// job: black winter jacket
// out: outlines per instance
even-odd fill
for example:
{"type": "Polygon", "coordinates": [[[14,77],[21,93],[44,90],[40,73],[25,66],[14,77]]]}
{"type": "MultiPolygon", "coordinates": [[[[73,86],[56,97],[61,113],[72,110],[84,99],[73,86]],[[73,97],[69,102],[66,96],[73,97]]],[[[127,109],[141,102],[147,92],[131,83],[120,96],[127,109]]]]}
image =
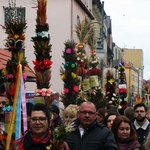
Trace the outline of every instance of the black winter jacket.
{"type": "Polygon", "coordinates": [[[89,127],[82,137],[81,138],[80,132],[78,128],[79,122],[79,120],[76,120],[76,130],[71,132],[68,136],[66,140],[67,144],[68,143],[70,150],[117,150],[117,146],[112,132],[104,125],[99,123],[96,121],[89,127]]]}

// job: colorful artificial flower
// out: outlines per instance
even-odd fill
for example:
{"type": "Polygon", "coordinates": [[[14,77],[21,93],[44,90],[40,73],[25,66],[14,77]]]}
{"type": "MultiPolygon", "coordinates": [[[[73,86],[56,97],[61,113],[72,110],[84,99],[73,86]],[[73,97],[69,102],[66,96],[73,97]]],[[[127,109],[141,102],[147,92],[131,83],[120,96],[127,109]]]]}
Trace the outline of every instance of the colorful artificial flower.
{"type": "Polygon", "coordinates": [[[64,91],[64,95],[65,94],[69,93],[69,89],[68,88],[64,88],[63,93],[64,91]]]}
{"type": "Polygon", "coordinates": [[[71,66],[72,69],[76,67],[76,64],[74,63],[72,63],[71,66]]]}
{"type": "Polygon", "coordinates": [[[18,33],[17,35],[16,33],[14,36],[15,39],[18,39],[19,37],[18,33]]]}
{"type": "Polygon", "coordinates": [[[88,73],[91,77],[91,75],[96,75],[101,76],[102,73],[100,69],[98,68],[93,68],[88,70],[88,73]]]}
{"type": "Polygon", "coordinates": [[[34,65],[34,70],[43,70],[50,69],[53,62],[51,60],[44,58],[46,59],[41,60],[43,61],[37,60],[33,61],[33,63],[35,66],[34,65]]]}
{"type": "Polygon", "coordinates": [[[72,72],[71,74],[73,79],[74,79],[78,76],[76,74],[72,72]]]}
{"type": "Polygon", "coordinates": [[[9,79],[13,79],[14,75],[13,77],[13,74],[10,74],[6,75],[6,78],[9,79]]]}
{"type": "Polygon", "coordinates": [[[65,68],[67,69],[69,66],[69,62],[67,60],[64,65],[65,68]]]}
{"type": "Polygon", "coordinates": [[[53,91],[51,89],[43,88],[41,89],[36,89],[35,92],[35,96],[40,96],[45,97],[45,96],[49,97],[49,96],[53,95],[53,91]]]}
{"type": "Polygon", "coordinates": [[[61,75],[61,79],[64,80],[66,79],[66,77],[63,73],[63,75],[61,75]]]}
{"type": "Polygon", "coordinates": [[[79,85],[78,87],[77,85],[73,87],[73,90],[77,93],[79,90],[79,85]]]}
{"type": "Polygon", "coordinates": [[[96,55],[96,51],[95,50],[91,50],[90,53],[92,55],[96,55]]]}
{"type": "Polygon", "coordinates": [[[85,44],[83,43],[78,43],[77,46],[79,48],[83,48],[85,44]]]}
{"type": "Polygon", "coordinates": [[[67,48],[66,51],[66,53],[70,54],[71,53],[71,49],[69,48],[67,48]]]}
{"type": "Polygon", "coordinates": [[[24,72],[23,74],[23,80],[26,81],[27,80],[27,76],[24,72]]]}
{"type": "Polygon", "coordinates": [[[22,40],[25,40],[25,34],[21,34],[19,38],[22,40]]]}
{"type": "Polygon", "coordinates": [[[114,79],[113,78],[108,81],[111,85],[112,84],[114,83],[114,79]]]}
{"type": "Polygon", "coordinates": [[[52,149],[52,145],[48,146],[47,145],[46,150],[51,150],[52,149]]]}
{"type": "Polygon", "coordinates": [[[6,105],[3,109],[4,112],[11,112],[12,110],[12,106],[8,105],[7,107],[6,105]]]}

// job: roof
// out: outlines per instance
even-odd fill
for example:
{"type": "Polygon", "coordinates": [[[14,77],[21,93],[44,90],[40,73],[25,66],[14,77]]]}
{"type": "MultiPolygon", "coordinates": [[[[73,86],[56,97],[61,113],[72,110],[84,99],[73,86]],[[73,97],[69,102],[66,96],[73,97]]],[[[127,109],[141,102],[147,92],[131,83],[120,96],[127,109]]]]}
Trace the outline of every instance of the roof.
{"type": "MultiPolygon", "coordinates": [[[[11,52],[7,51],[9,50],[1,49],[0,47],[0,69],[4,69],[7,63],[7,60],[11,58],[11,52]]],[[[26,73],[28,78],[35,78],[35,74],[33,70],[28,66],[25,67],[25,71],[26,73]]]]}

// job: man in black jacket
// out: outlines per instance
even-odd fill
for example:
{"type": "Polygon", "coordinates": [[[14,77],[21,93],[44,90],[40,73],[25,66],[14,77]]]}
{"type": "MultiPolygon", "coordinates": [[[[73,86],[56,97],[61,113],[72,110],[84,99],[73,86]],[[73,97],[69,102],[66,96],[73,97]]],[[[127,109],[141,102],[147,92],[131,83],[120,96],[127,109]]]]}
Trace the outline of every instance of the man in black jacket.
{"type": "Polygon", "coordinates": [[[101,124],[96,121],[96,117],[97,115],[95,105],[91,102],[84,102],[80,105],[78,113],[78,118],[75,122],[76,126],[76,130],[71,132],[68,136],[66,140],[67,144],[68,143],[70,150],[117,150],[117,147],[113,134],[106,126],[101,124]]]}
{"type": "Polygon", "coordinates": [[[143,144],[143,143],[145,140],[145,139],[147,136],[150,130],[150,123],[148,119],[146,118],[147,112],[147,108],[145,104],[143,103],[139,103],[135,105],[133,109],[134,109],[135,116],[135,120],[132,125],[133,125],[133,127],[135,130],[137,134],[139,143],[141,144],[140,150],[143,150],[144,149],[143,144]]]}

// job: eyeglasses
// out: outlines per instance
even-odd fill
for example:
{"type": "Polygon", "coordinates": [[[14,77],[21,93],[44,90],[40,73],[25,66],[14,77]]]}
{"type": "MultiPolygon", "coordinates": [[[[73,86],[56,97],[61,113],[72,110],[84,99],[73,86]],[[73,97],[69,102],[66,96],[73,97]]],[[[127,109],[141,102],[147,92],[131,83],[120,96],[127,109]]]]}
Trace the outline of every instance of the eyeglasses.
{"type": "Polygon", "coordinates": [[[135,113],[144,113],[146,111],[142,110],[136,110],[135,113]]]}
{"type": "Polygon", "coordinates": [[[46,117],[42,117],[36,118],[37,117],[34,117],[30,118],[30,119],[32,123],[37,123],[35,122],[39,121],[39,123],[43,123],[48,119],[46,117]]]}
{"type": "Polygon", "coordinates": [[[81,114],[86,115],[88,113],[89,115],[93,115],[97,112],[85,111],[79,111],[81,114]]]}

